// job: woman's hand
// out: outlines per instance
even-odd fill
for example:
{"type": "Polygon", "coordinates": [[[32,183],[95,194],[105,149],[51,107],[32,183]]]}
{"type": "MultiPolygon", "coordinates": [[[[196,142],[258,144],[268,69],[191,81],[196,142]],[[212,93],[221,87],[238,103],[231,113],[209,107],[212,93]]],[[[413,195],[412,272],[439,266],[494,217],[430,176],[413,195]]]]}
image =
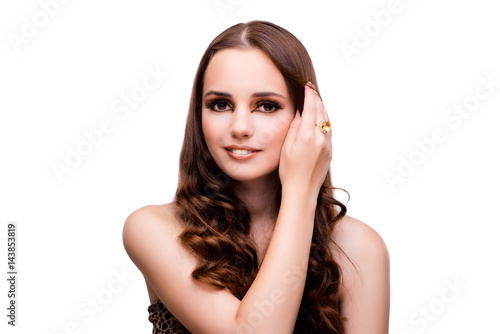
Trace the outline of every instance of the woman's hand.
{"type": "Polygon", "coordinates": [[[332,149],[331,130],[324,134],[316,124],[329,120],[328,115],[321,99],[316,90],[311,87],[309,81],[305,88],[304,106],[302,115],[297,111],[295,117],[291,123],[290,127],[282,147],[279,168],[279,176],[284,190],[289,188],[302,191],[311,191],[317,196],[327,174],[332,156],[332,149]]]}

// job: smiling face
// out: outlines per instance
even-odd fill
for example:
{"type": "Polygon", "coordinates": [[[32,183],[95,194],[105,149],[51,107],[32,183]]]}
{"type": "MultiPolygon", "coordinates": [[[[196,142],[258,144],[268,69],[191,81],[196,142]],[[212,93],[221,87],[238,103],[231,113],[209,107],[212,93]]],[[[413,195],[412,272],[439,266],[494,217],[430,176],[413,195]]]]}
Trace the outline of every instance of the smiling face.
{"type": "Polygon", "coordinates": [[[206,69],[203,88],[202,127],[205,140],[210,153],[220,169],[233,179],[239,181],[249,181],[268,177],[278,167],[282,145],[295,113],[295,108],[282,75],[276,66],[261,50],[254,48],[241,49],[231,48],[216,52],[206,69]]]}

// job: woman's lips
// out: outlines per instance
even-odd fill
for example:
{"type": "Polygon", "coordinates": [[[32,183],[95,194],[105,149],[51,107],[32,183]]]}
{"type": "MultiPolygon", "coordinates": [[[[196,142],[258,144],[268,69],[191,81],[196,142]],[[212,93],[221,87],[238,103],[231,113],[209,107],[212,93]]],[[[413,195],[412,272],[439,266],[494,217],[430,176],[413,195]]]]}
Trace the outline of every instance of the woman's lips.
{"type": "Polygon", "coordinates": [[[229,146],[224,148],[227,150],[229,156],[235,159],[240,160],[245,160],[253,158],[260,150],[251,147],[243,146],[229,146]]]}

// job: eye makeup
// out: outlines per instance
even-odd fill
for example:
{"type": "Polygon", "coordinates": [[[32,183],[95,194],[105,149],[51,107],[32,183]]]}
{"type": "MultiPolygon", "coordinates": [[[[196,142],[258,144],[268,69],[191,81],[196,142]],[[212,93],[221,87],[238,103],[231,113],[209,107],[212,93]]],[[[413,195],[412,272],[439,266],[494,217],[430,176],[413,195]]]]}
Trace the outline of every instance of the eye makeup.
{"type": "MultiPolygon", "coordinates": [[[[261,100],[255,104],[253,111],[259,111],[265,113],[272,113],[284,108],[278,101],[270,100],[261,100]],[[256,110],[261,107],[265,108],[262,110],[256,110]],[[265,109],[270,107],[272,110],[265,109]]],[[[218,112],[229,111],[233,111],[233,109],[228,109],[223,107],[230,105],[230,101],[226,99],[222,98],[216,98],[209,101],[205,104],[205,108],[210,109],[213,111],[218,112]]]]}

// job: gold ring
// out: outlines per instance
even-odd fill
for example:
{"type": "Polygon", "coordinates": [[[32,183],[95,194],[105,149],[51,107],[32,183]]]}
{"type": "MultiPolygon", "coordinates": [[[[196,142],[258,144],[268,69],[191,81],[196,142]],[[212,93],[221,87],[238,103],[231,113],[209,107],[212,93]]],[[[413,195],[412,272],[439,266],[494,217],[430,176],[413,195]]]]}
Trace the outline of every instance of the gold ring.
{"type": "Polygon", "coordinates": [[[315,126],[319,126],[319,128],[322,133],[326,133],[330,131],[332,127],[329,121],[320,121],[319,123],[315,124],[315,126]]]}

